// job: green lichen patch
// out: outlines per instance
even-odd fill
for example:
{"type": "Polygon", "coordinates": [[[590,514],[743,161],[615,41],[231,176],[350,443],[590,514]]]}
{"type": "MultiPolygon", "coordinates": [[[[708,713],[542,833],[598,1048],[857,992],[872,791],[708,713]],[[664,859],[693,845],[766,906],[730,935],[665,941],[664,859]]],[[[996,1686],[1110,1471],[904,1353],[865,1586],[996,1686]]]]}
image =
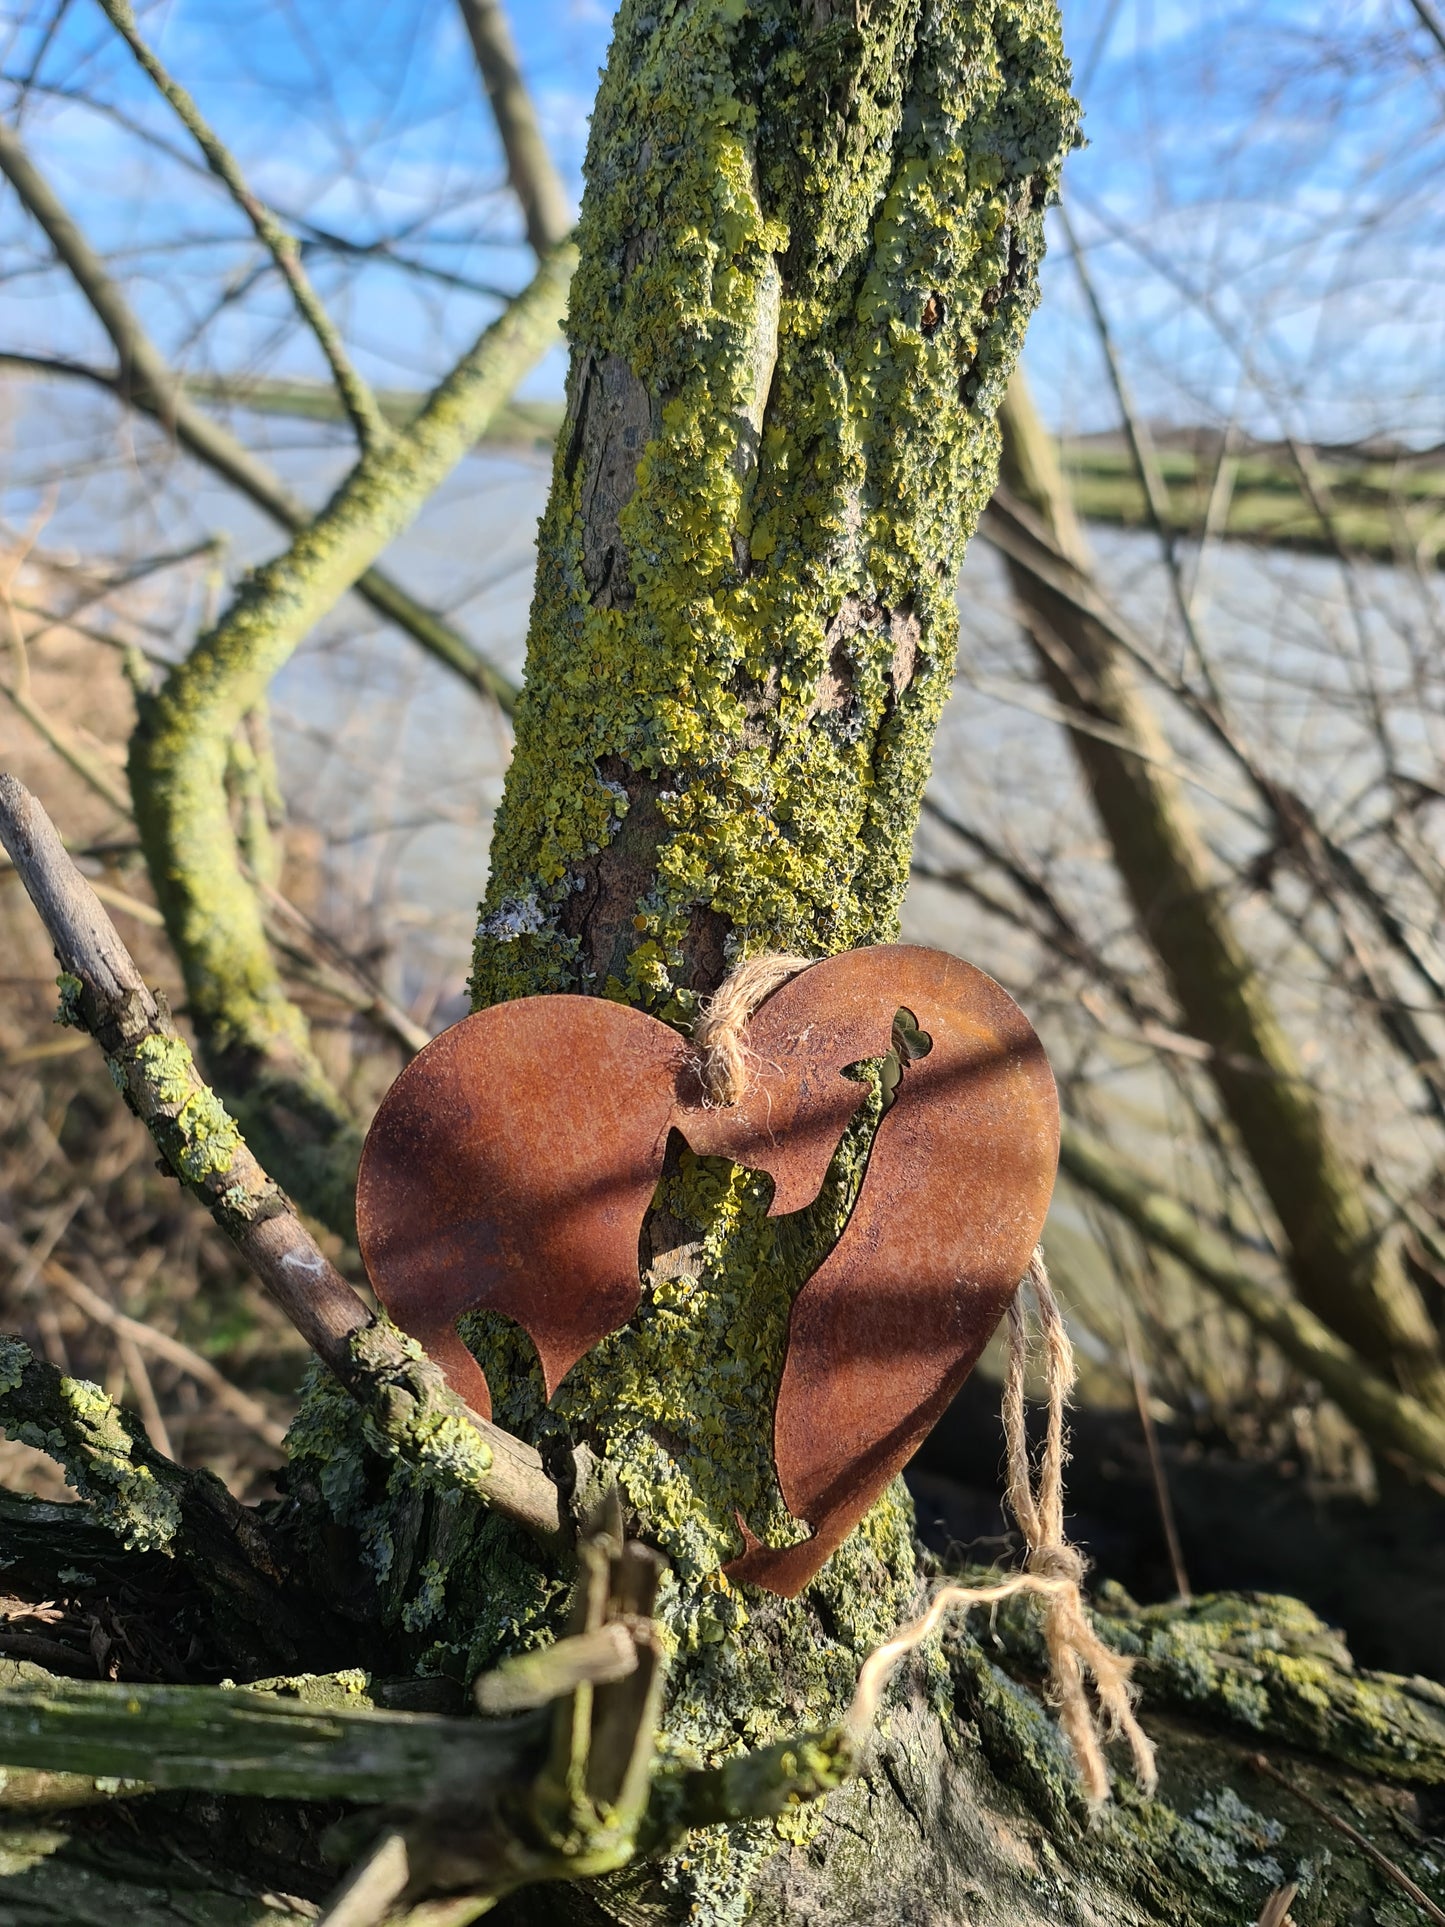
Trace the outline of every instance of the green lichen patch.
{"type": "Polygon", "coordinates": [[[461,1458],[426,1470],[400,1456],[331,1373],[313,1366],[288,1441],[292,1490],[303,1502],[302,1518],[308,1530],[344,1531],[350,1550],[347,1598],[389,1635],[388,1667],[469,1680],[504,1656],[545,1642],[556,1634],[569,1588],[562,1570],[549,1565],[517,1525],[487,1509],[482,1495],[485,1466],[464,1447],[461,1458]]]}
{"type": "Polygon", "coordinates": [[[1355,1667],[1341,1637],[1299,1601],[1264,1595],[1216,1595],[1191,1602],[1099,1615],[1096,1623],[1107,1641],[1139,1662],[1139,1677],[1152,1698],[1221,1719],[1386,1778],[1427,1785],[1445,1784],[1445,1688],[1355,1667]]]}
{"type": "MultiPolygon", "coordinates": [[[[245,1682],[245,1691],[268,1692],[319,1710],[350,1711],[368,1710],[372,1707],[369,1675],[361,1668],[347,1668],[335,1673],[283,1675],[245,1682]]],[[[222,1685],[235,1684],[223,1680],[222,1685]]]]}
{"type": "Polygon", "coordinates": [[[63,1469],[70,1484],[90,1505],[97,1519],[133,1550],[169,1552],[181,1525],[179,1501],[138,1453],[138,1435],[122,1411],[95,1384],[59,1375],[16,1340],[0,1341],[0,1426],[12,1439],[48,1454],[63,1469]]]}
{"type": "Polygon", "coordinates": [[[80,1001],[85,987],[82,981],[72,973],[63,971],[56,978],[59,994],[59,1000],[54,1022],[64,1027],[86,1030],[87,1026],[80,1001]]]}
{"type": "MultiPolygon", "coordinates": [[[[1341,1636],[1300,1601],[1271,1595],[1225,1594],[1141,1608],[1117,1587],[1104,1587],[1094,1622],[1103,1640],[1136,1662],[1136,1675],[1148,1704],[1195,1712],[1257,1738],[1273,1738],[1384,1778],[1424,1785],[1445,1783],[1445,1690],[1430,1683],[1356,1668],[1341,1636]]],[[[1045,1656],[1036,1616],[1010,1602],[997,1615],[997,1636],[1010,1660],[1042,1675],[1045,1656]]]]}
{"type": "Polygon", "coordinates": [[[152,1030],[107,1059],[112,1078],[150,1128],[174,1173],[197,1191],[225,1179],[244,1143],[238,1126],[211,1089],[201,1080],[188,1045],[179,1036],[152,1030]]]}

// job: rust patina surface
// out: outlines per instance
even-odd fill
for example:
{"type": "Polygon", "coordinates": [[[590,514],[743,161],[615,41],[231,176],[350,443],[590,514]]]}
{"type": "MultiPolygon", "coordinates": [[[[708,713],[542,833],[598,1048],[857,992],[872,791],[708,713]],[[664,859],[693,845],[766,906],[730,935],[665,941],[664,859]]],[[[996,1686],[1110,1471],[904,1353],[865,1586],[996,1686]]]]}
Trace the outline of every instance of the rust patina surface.
{"type": "Polygon", "coordinates": [[[631,1319],[639,1301],[638,1241],[674,1126],[700,1154],[722,1155],[774,1178],[773,1216],[811,1204],[864,1091],[843,1069],[890,1052],[900,1009],[921,1032],[877,1132],[857,1201],[840,1241],[796,1297],[775,1416],[774,1459],[783,1499],[813,1536],[789,1549],[763,1546],[740,1519],[744,1548],[729,1576],[791,1596],[803,1587],[918,1447],[983,1351],[1026,1267],[1049,1204],[1058,1153],[1058,1102],[1041,1044],[1017,1005],[985,974],[939,951],[883,945],[820,962],[773,993],[746,1026],[750,1085],[736,1106],[708,1104],[688,1041],[650,1016],[600,999],[561,995],[520,1000],[474,1015],[436,1039],[399,1078],[380,1108],[362,1156],[357,1215],[361,1249],[376,1291],[394,1319],[428,1348],[460,1395],[489,1415],[486,1380],[454,1329],[461,1313],[484,1305],[514,1319],[536,1343],[548,1393],[592,1346],[631,1319]]]}

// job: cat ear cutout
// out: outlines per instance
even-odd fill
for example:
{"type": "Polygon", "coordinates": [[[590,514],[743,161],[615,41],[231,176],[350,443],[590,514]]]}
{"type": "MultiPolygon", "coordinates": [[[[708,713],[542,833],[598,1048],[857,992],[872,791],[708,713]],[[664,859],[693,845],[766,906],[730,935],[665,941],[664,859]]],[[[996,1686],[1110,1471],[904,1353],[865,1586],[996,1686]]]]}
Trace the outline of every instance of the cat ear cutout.
{"type": "Polygon", "coordinates": [[[654,1018],[607,1000],[563,995],[523,999],[476,1014],[436,1038],[400,1076],[381,1104],[362,1154],[357,1201],[358,1240],[371,1281],[388,1313],[437,1360],[455,1391],[490,1416],[485,1378],[455,1329],[464,1312],[488,1307],[516,1321],[535,1343],[549,1397],[576,1360],[632,1318],[639,1300],[638,1241],[674,1126],[698,1154],[723,1156],[773,1177],[772,1216],[800,1210],[815,1200],[837,1147],[866,1093],[846,1068],[892,1055],[893,1100],[879,1125],[855,1207],[839,1243],[795,1299],[775,1417],[774,1458],[784,1501],[814,1536],[793,1548],[768,1548],[750,1534],[729,1575],[790,1595],[803,1587],[916,1449],[980,1354],[1027,1265],[1047,1208],[1058,1153],[1058,1104],[1041,1045],[1016,1004],[986,975],[938,951],[883,945],[820,962],[784,984],[753,1014],[743,1034],[748,1072],[743,1097],[726,1107],[707,1101],[690,1044],[654,1018]]]}

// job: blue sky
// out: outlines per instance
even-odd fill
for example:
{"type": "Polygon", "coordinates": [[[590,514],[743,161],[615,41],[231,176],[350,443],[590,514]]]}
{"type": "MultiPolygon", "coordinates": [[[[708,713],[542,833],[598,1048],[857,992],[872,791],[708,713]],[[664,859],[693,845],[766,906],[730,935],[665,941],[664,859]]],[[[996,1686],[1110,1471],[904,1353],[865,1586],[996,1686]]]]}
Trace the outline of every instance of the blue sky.
{"type": "MultiPolygon", "coordinates": [[[[1151,416],[1180,422],[1238,417],[1266,434],[1285,427],[1330,440],[1373,431],[1445,440],[1445,198],[1441,194],[1445,60],[1423,34],[1407,0],[1344,0],[1328,9],[1301,1],[1065,0],[1065,27],[1087,116],[1088,147],[1070,160],[1065,194],[1135,386],[1151,416]]],[[[529,271],[496,146],[452,0],[256,0],[164,0],[139,10],[144,28],[277,206],[363,243],[385,236],[432,278],[318,254],[312,262],[364,367],[378,380],[412,385],[436,374],[490,312],[486,289],[516,287],[529,271]]],[[[27,0],[0,11],[0,65],[12,114],[19,80],[34,77],[21,125],[69,204],[109,254],[162,345],[194,368],[314,371],[315,361],[274,285],[248,285],[255,254],[233,209],[187,162],[185,141],[91,0],[27,0]]],[[[578,192],[587,117],[611,15],[593,0],[537,0],[513,13],[522,56],[560,165],[578,192]]],[[[1114,413],[1067,251],[1057,234],[1028,354],[1046,409],[1061,426],[1108,428],[1114,413]]],[[[99,333],[8,197],[0,208],[0,347],[51,348],[101,358],[99,333]]],[[[557,392],[559,355],[531,380],[534,391],[557,392]]]]}

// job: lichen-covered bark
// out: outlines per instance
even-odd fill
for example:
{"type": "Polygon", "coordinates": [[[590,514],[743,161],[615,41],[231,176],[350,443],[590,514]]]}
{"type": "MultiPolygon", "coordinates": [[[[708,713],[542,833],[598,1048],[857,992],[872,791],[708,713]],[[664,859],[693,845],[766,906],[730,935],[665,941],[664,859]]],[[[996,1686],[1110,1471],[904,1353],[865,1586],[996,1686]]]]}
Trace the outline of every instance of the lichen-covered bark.
{"type": "MultiPolygon", "coordinates": [[[[1044,206],[1075,123],[1051,0],[912,0],[872,11],[774,0],[663,7],[623,4],[592,127],[571,310],[568,404],[541,541],[524,692],[475,953],[475,1003],[563,988],[620,998],[683,1024],[738,957],[766,947],[822,955],[894,937],[934,729],[953,674],[958,563],[996,475],[996,414],[1035,299],[1044,206]]],[[[532,1438],[561,1427],[607,1457],[638,1528],[669,1555],[665,1619],[675,1646],[664,1745],[709,1760],[837,1717],[864,1656],[909,1614],[919,1579],[903,1489],[889,1493],[798,1602],[731,1586],[721,1569],[743,1546],[737,1516],[775,1543],[803,1534],[782,1506],[771,1461],[771,1420],[792,1300],[847,1221],[882,1098],[873,1067],[870,1096],[810,1211],[770,1222],[766,1181],[675,1145],[644,1238],[644,1298],[634,1321],[574,1369],[545,1414],[528,1347],[480,1318],[469,1335],[484,1359],[500,1422],[532,1438]]],[[[764,1859],[817,1831],[818,1808],[700,1838],[654,1877],[670,1917],[738,1918],[764,1859]]],[[[504,1528],[488,1521],[506,1603],[488,1638],[538,1637],[549,1601],[517,1578],[504,1528]]],[[[480,1541],[443,1572],[425,1606],[415,1576],[402,1614],[430,1610],[443,1643],[460,1637],[459,1589],[489,1570],[480,1541]]],[[[374,1556],[395,1586],[399,1551],[391,1526],[374,1556]]]]}
{"type": "Polygon", "coordinates": [[[524,694],[476,953],[476,1001],[553,988],[589,988],[681,1017],[741,949],[769,946],[827,953],[893,934],[934,726],[952,673],[957,564],[995,476],[998,407],[1034,301],[1044,203],[1074,124],[1054,7],[1036,0],[869,9],[712,0],[683,10],[624,4],[594,117],[571,308],[568,410],[541,540],[524,694]]]}

